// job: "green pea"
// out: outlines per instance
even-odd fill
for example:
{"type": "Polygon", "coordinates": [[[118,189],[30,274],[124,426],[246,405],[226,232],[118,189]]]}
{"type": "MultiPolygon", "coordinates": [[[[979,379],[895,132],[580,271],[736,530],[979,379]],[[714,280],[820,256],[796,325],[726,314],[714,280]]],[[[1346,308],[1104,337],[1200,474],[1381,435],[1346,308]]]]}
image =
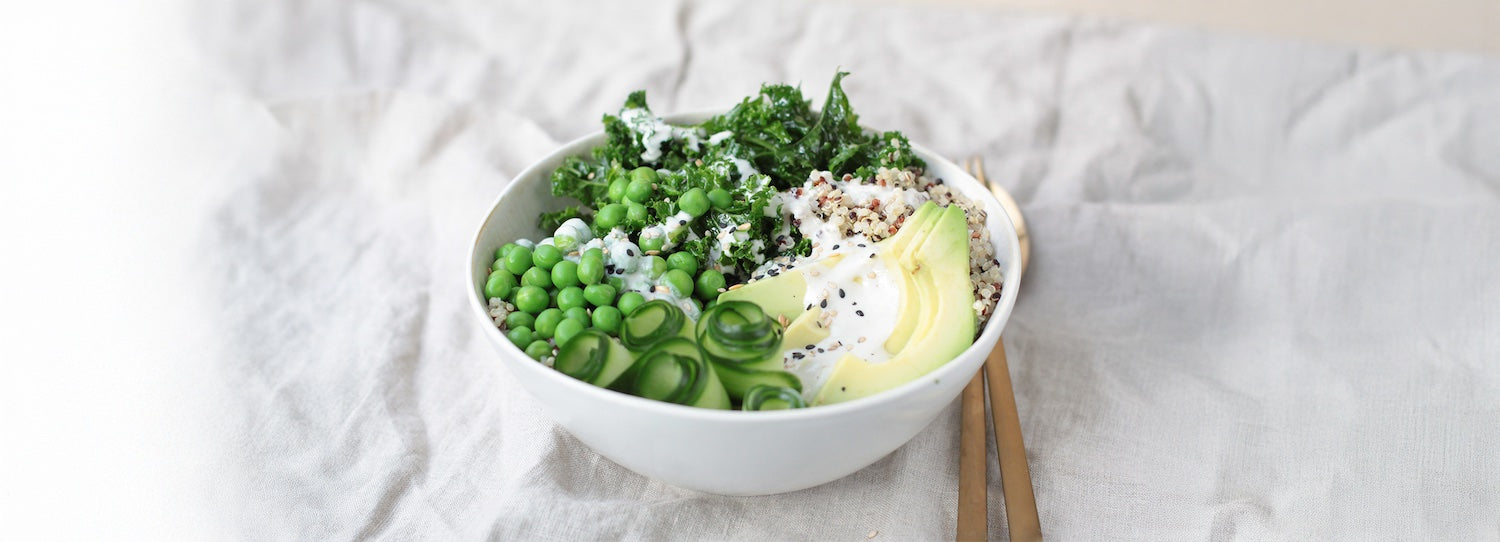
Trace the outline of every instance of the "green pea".
{"type": "MultiPolygon", "coordinates": [[[[642,166],[635,169],[630,172],[630,178],[632,182],[643,182],[649,184],[654,183],[658,181],[658,172],[654,169],[646,166],[642,166]]],[[[642,201],[638,199],[637,201],[642,201]]]]}
{"type": "Polygon", "coordinates": [[[562,260],[562,253],[556,246],[550,245],[538,245],[533,252],[532,259],[535,266],[545,270],[551,270],[555,264],[562,260]]]}
{"type": "Polygon", "coordinates": [[[534,340],[532,330],[528,327],[521,326],[510,329],[507,335],[508,339],[519,348],[524,348],[534,340]]]}
{"type": "MultiPolygon", "coordinates": [[[[533,315],[523,311],[517,310],[509,313],[506,317],[505,322],[507,327],[511,329],[522,328],[530,328],[534,326],[535,319],[533,315]]],[[[522,343],[529,343],[529,340],[522,343]]]]}
{"type": "Polygon", "coordinates": [[[707,212],[710,206],[710,202],[705,193],[701,188],[692,188],[681,195],[678,200],[678,206],[681,211],[685,212],[694,217],[698,217],[707,212]]]}
{"type": "Polygon", "coordinates": [[[623,278],[613,276],[606,279],[606,283],[610,286],[614,287],[617,292],[623,290],[624,288],[623,278]]]}
{"type": "Polygon", "coordinates": [[[610,181],[607,190],[607,198],[612,202],[620,202],[624,199],[629,180],[623,177],[619,177],[610,181]]]}
{"type": "Polygon", "coordinates": [[[626,197],[628,200],[643,204],[647,202],[653,193],[652,183],[647,181],[637,179],[632,181],[627,185],[626,192],[626,197]]]}
{"type": "Polygon", "coordinates": [[[538,286],[545,289],[553,287],[549,272],[539,267],[532,267],[526,271],[522,277],[521,282],[524,285],[538,286]]]}
{"type": "Polygon", "coordinates": [[[556,308],[548,308],[536,316],[535,321],[534,333],[537,337],[545,339],[553,337],[557,324],[562,321],[565,317],[562,311],[556,308]]]}
{"type": "Polygon", "coordinates": [[[616,305],[622,315],[628,315],[646,301],[643,295],[637,292],[625,292],[619,296],[616,305]]]}
{"type": "Polygon", "coordinates": [[[544,340],[535,340],[525,348],[525,353],[529,356],[539,361],[551,355],[552,351],[551,345],[544,340]]]}
{"type": "Polygon", "coordinates": [[[555,332],[554,340],[559,347],[567,344],[569,340],[577,334],[585,329],[586,325],[575,320],[571,319],[566,319],[559,323],[555,332]]]}
{"type": "Polygon", "coordinates": [[[580,257],[580,262],[577,271],[579,281],[585,285],[591,285],[599,283],[604,276],[604,268],[602,251],[597,248],[591,248],[580,257]]]}
{"type": "Polygon", "coordinates": [[[586,325],[590,323],[590,316],[587,310],[583,307],[572,307],[564,311],[565,320],[573,320],[586,325]]]}
{"type": "Polygon", "coordinates": [[[700,299],[709,300],[717,299],[721,289],[726,287],[726,280],[721,272],[711,269],[706,269],[698,277],[695,285],[697,294],[700,299]]]}
{"type": "Polygon", "coordinates": [[[520,246],[513,243],[507,243],[497,250],[495,259],[498,261],[503,261],[509,252],[520,246]]]}
{"type": "Polygon", "coordinates": [[[684,297],[691,296],[693,292],[693,277],[686,272],[680,269],[669,269],[663,276],[661,280],[663,282],[677,294],[684,297]]]}
{"type": "Polygon", "coordinates": [[[628,223],[637,224],[642,224],[648,219],[648,210],[644,205],[634,202],[626,202],[626,219],[628,223]]]}
{"type": "Polygon", "coordinates": [[[571,261],[565,260],[559,262],[552,268],[551,275],[551,280],[553,285],[559,288],[566,288],[578,284],[579,278],[578,270],[580,265],[571,261]]]}
{"type": "Polygon", "coordinates": [[[661,235],[657,235],[653,237],[640,237],[637,244],[642,250],[647,252],[656,251],[660,251],[664,247],[665,237],[661,235]]]}
{"type": "Polygon", "coordinates": [[[612,306],[602,306],[594,309],[591,320],[591,323],[594,327],[612,334],[618,332],[622,319],[622,314],[620,309],[612,306]]]}
{"type": "Polygon", "coordinates": [[[518,245],[507,254],[505,260],[505,268],[514,275],[522,275],[533,266],[532,257],[532,250],[518,245]]]}
{"type": "Polygon", "coordinates": [[[584,295],[588,302],[597,307],[612,305],[614,302],[617,290],[614,286],[606,284],[596,284],[585,287],[584,291],[584,295]]]}
{"type": "Polygon", "coordinates": [[[718,301],[717,297],[708,301],[703,305],[703,310],[706,310],[710,309],[716,305],[718,301]]]}
{"type": "Polygon", "coordinates": [[[557,301],[558,307],[566,311],[571,308],[584,306],[586,300],[582,289],[576,286],[570,286],[560,290],[557,295],[557,301]]]}
{"type": "Polygon", "coordinates": [[[502,269],[497,269],[490,274],[487,279],[484,288],[484,293],[487,298],[507,298],[510,294],[517,284],[515,277],[508,270],[502,269]]]}
{"type": "Polygon", "coordinates": [[[677,252],[668,256],[666,261],[669,269],[681,269],[688,274],[693,275],[697,273],[698,267],[696,258],[691,254],[687,252],[677,252]]]}
{"type": "Polygon", "coordinates": [[[650,255],[646,264],[646,269],[651,279],[656,279],[669,268],[668,262],[659,256],[655,255],[650,255]]]}
{"type": "Polygon", "coordinates": [[[625,217],[626,209],[624,205],[617,203],[610,203],[601,208],[594,218],[595,224],[605,230],[611,229],[620,224],[625,217]]]}
{"type": "Polygon", "coordinates": [[[707,197],[713,208],[720,209],[726,209],[732,204],[732,195],[728,190],[721,188],[716,188],[707,192],[707,197]]]}
{"type": "Polygon", "coordinates": [[[537,314],[546,309],[549,302],[549,296],[547,291],[537,286],[527,285],[519,288],[516,292],[514,303],[519,310],[532,314],[537,314]]]}

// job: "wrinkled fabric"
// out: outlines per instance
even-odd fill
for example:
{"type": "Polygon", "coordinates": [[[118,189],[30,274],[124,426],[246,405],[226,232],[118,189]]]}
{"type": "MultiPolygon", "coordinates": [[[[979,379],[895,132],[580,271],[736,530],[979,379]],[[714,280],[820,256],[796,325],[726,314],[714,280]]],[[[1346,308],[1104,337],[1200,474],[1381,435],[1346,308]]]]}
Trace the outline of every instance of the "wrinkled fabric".
{"type": "MultiPolygon", "coordinates": [[[[726,108],[765,82],[793,82],[819,100],[836,68],[853,72],[845,87],[865,125],[896,130],[953,159],[977,154],[1020,202],[1033,236],[1032,260],[1005,335],[1044,533],[1054,539],[1497,539],[1500,535],[1500,135],[1500,58],[1365,50],[1140,25],[974,11],[768,2],[468,2],[268,0],[213,3],[194,16],[197,45],[216,70],[243,150],[201,227],[200,274],[217,285],[206,318],[219,331],[214,355],[228,421],[219,488],[230,499],[222,520],[256,539],[651,540],[942,540],[955,532],[958,404],[903,448],[852,476],[817,488],[769,497],[729,498],[679,489],[636,475],[596,455],[551,421],[500,365],[465,304],[467,242],[508,179],[562,142],[590,132],[636,88],[661,112],[726,108]]],[[[998,473],[989,477],[991,538],[1006,536],[998,473]]]]}

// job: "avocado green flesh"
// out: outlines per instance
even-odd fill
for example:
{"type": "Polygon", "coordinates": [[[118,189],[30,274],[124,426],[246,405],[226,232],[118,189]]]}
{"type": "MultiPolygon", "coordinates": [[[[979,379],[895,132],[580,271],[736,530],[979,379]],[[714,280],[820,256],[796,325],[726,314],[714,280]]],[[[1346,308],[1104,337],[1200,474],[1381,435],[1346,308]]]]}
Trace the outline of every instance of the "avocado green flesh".
{"type": "Polygon", "coordinates": [[[801,270],[788,270],[773,277],[746,284],[739,288],[725,292],[718,297],[720,302],[737,300],[752,302],[760,306],[767,315],[774,319],[784,315],[788,321],[796,320],[804,311],[804,300],[807,284],[801,270]]]}
{"type": "Polygon", "coordinates": [[[896,323],[884,345],[887,352],[894,354],[903,349],[917,327],[921,316],[920,307],[924,306],[922,300],[914,298],[919,292],[910,275],[901,264],[901,256],[914,241],[930,232],[937,216],[941,214],[940,208],[930,202],[921,206],[904,223],[902,228],[893,236],[884,241],[879,253],[883,263],[900,281],[900,290],[903,300],[896,318],[896,323]]]}
{"type": "MultiPolygon", "coordinates": [[[[916,228],[913,236],[881,248],[884,256],[894,259],[900,273],[909,276],[901,281],[903,306],[897,327],[911,329],[909,337],[899,343],[893,357],[884,363],[874,364],[853,355],[846,355],[838,361],[829,379],[814,399],[813,404],[831,404],[860,398],[893,388],[916,379],[955,358],[972,344],[976,324],[971,306],[971,288],[968,275],[969,263],[967,219],[961,208],[950,205],[928,223],[927,218],[909,219],[902,229],[916,228]],[[915,314],[915,323],[906,316],[907,311],[915,314]]],[[[923,208],[937,206],[929,202],[923,208]]]]}

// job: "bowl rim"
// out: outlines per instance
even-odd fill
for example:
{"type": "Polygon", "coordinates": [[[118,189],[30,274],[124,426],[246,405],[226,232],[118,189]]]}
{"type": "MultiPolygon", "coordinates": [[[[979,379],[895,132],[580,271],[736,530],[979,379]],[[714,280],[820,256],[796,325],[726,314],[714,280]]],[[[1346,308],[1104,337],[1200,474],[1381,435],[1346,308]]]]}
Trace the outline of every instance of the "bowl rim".
{"type": "MultiPolygon", "coordinates": [[[[596,386],[573,378],[533,360],[501,333],[488,313],[488,300],[474,286],[482,284],[482,278],[474,275],[476,257],[482,251],[479,243],[506,197],[520,185],[515,180],[542,173],[540,169],[559,157],[572,156],[591,149],[606,133],[601,129],[570,140],[532,162],[510,178],[506,185],[486,209],[484,218],[474,232],[463,266],[471,313],[485,329],[484,333],[507,354],[499,356],[515,370],[531,371],[558,384],[618,405],[660,414],[698,420],[743,424],[767,423],[788,420],[815,420],[835,417],[848,412],[871,409],[912,395],[930,380],[953,376],[961,364],[949,362],[905,384],[861,398],[839,403],[806,408],[769,411],[718,410],[652,400],[596,386]]],[[[1000,230],[1010,238],[1006,268],[1002,269],[1002,295],[990,318],[972,344],[954,359],[970,354],[980,344],[996,345],[1014,307],[1020,277],[1012,271],[1020,261],[1018,234],[1007,212],[986,186],[952,161],[916,143],[911,143],[912,150],[930,164],[935,161],[959,173],[958,183],[972,183],[979,188],[977,197],[967,189],[961,192],[971,199],[979,199],[987,214],[986,223],[998,217],[1004,217],[1000,230]]],[[[666,122],[676,124],[700,122],[723,111],[701,110],[660,115],[666,122]]],[[[947,184],[956,180],[945,178],[947,184]]]]}

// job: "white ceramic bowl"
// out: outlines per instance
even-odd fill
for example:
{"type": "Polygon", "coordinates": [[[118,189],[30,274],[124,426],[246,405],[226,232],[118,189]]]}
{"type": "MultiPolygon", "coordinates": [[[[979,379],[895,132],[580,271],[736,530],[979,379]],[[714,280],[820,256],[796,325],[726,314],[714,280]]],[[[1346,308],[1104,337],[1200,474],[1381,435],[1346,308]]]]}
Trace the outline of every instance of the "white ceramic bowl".
{"type": "MultiPolygon", "coordinates": [[[[532,360],[510,342],[490,320],[482,290],[496,248],[517,238],[539,239],[547,235],[535,226],[539,212],[559,209],[569,203],[550,194],[549,174],[568,156],[584,156],[605,140],[601,131],[573,141],[521,172],[503,191],[480,226],[469,254],[468,278],[471,313],[497,351],[499,359],[557,422],[595,451],[632,471],[676,486],[723,495],[764,495],[805,489],[844,477],[880,459],[911,439],[955,399],[980,366],[997,341],[1014,305],[1018,283],[1012,271],[1019,260],[1017,234],[1002,207],[981,184],[953,163],[914,144],[912,149],[928,163],[927,175],[942,179],[988,210],[987,224],[1005,277],[1002,298],[974,345],[949,363],[908,384],[869,397],[833,405],[793,410],[757,412],[707,410],[648,400],[585,384],[532,360]]],[[[694,123],[709,117],[706,113],[668,116],[669,122],[694,123]]]]}

